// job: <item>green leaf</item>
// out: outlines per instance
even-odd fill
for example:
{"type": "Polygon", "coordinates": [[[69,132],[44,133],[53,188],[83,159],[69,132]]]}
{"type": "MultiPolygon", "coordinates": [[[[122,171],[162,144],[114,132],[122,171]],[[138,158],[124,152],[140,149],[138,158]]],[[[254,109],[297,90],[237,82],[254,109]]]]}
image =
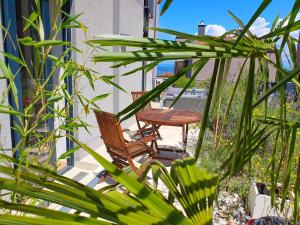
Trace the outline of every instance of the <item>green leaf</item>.
{"type": "Polygon", "coordinates": [[[29,17],[30,18],[23,17],[25,21],[25,26],[24,24],[23,32],[24,32],[31,26],[35,28],[35,30],[39,30],[38,29],[35,23],[34,23],[37,19],[39,16],[39,14],[35,11],[33,11],[29,17]]]}
{"type": "Polygon", "coordinates": [[[297,172],[296,173],[297,175],[294,188],[295,197],[294,202],[294,211],[295,225],[299,220],[299,211],[300,195],[300,155],[298,158],[297,172]]]}
{"type": "MultiPolygon", "coordinates": [[[[102,225],[100,224],[107,225],[112,223],[98,220],[94,218],[90,218],[77,215],[54,210],[47,209],[40,207],[18,204],[10,203],[3,201],[0,200],[0,204],[3,209],[13,210],[15,211],[32,214],[47,218],[48,219],[36,218],[32,222],[32,217],[28,224],[42,224],[44,225],[49,224],[53,224],[54,220],[58,220],[62,222],[64,225],[64,221],[66,224],[73,223],[77,224],[98,225],[102,225]]],[[[14,219],[17,222],[23,221],[24,222],[31,218],[30,217],[18,216],[12,216],[8,218],[6,218],[9,222],[10,225],[14,219]]],[[[0,216],[0,222],[4,218],[0,216]]]]}
{"type": "Polygon", "coordinates": [[[160,14],[161,16],[167,11],[171,4],[172,4],[173,0],[166,0],[163,6],[160,14]]]}
{"type": "Polygon", "coordinates": [[[283,185],[283,189],[281,199],[282,197],[281,205],[280,206],[281,211],[283,211],[289,189],[288,190],[289,183],[291,179],[290,178],[292,171],[293,162],[294,158],[295,148],[296,139],[297,131],[297,126],[294,126],[292,129],[291,139],[290,144],[290,148],[289,148],[287,161],[284,180],[283,185]]]}
{"type": "Polygon", "coordinates": [[[128,175],[109,162],[86,145],[71,137],[69,137],[98,161],[107,171],[115,179],[120,183],[126,187],[129,191],[137,197],[140,201],[142,203],[149,208],[153,214],[163,218],[168,218],[168,222],[171,224],[191,224],[191,222],[180,213],[168,204],[162,199],[152,192],[141,183],[137,181],[138,179],[137,174],[128,175]]]}
{"type": "Polygon", "coordinates": [[[125,93],[127,93],[127,91],[119,85],[114,82],[113,83],[113,78],[114,80],[115,76],[104,76],[106,75],[100,77],[100,79],[104,82],[108,84],[112,85],[118,89],[124,92],[125,93]]]}
{"type": "Polygon", "coordinates": [[[185,92],[186,90],[196,78],[197,77],[199,73],[206,64],[208,61],[208,59],[202,59],[198,61],[195,65],[195,66],[192,77],[190,78],[188,82],[182,90],[175,99],[171,105],[170,108],[172,108],[180,98],[185,92]]]}
{"type": "Polygon", "coordinates": [[[17,111],[12,109],[4,108],[0,105],[0,113],[19,116],[24,116],[24,113],[17,111]]]}
{"type": "Polygon", "coordinates": [[[27,46],[33,45],[35,42],[31,37],[27,36],[26,37],[19,39],[18,40],[20,44],[27,46]]]}
{"type": "Polygon", "coordinates": [[[70,149],[64,153],[58,158],[60,159],[65,159],[70,157],[70,155],[74,153],[80,149],[80,148],[81,147],[77,146],[75,147],[71,149],[70,149]]]}
{"type": "MultiPolygon", "coordinates": [[[[12,225],[54,225],[52,224],[59,225],[82,225],[83,223],[72,221],[57,220],[53,219],[39,218],[35,218],[23,216],[9,215],[0,215],[0,224],[7,225],[7,224],[12,225]]],[[[103,224],[105,225],[108,224],[100,221],[99,221],[99,225],[103,224]]]]}
{"type": "MultiPolygon", "coordinates": [[[[295,3],[294,4],[289,18],[288,25],[292,24],[295,20],[299,10],[300,6],[300,0],[295,0],[295,3]]],[[[290,32],[289,30],[285,30],[285,31],[282,42],[281,43],[280,50],[279,50],[281,53],[285,45],[288,38],[290,32]]]]}
{"type": "Polygon", "coordinates": [[[125,120],[129,118],[135,114],[153,99],[161,93],[168,87],[174,83],[183,76],[189,72],[198,61],[184,68],[175,75],[170,78],[154,88],[141,97],[135,101],[130,105],[117,114],[116,117],[121,117],[119,116],[125,115],[121,120],[121,121],[125,120]]]}
{"type": "Polygon", "coordinates": [[[290,32],[299,30],[300,28],[300,21],[298,21],[300,20],[296,21],[285,26],[274,30],[274,31],[267,34],[259,38],[262,39],[273,38],[277,38],[277,37],[282,35],[286,32],[290,32]]]}
{"type": "Polygon", "coordinates": [[[46,40],[42,41],[36,42],[33,44],[31,44],[35,47],[40,47],[55,46],[63,46],[67,45],[66,46],[70,45],[70,42],[63,41],[57,40],[46,40]]]}
{"type": "Polygon", "coordinates": [[[292,71],[287,74],[283,79],[276,83],[276,85],[272,88],[267,91],[256,103],[254,103],[252,107],[254,108],[258,106],[261,102],[268,98],[269,96],[280,88],[282,87],[289,81],[296,76],[299,75],[300,69],[300,67],[297,67],[292,71]]]}
{"type": "Polygon", "coordinates": [[[99,95],[90,100],[91,103],[93,103],[97,101],[102,100],[110,95],[110,93],[106,93],[106,94],[99,95]]]}
{"type": "Polygon", "coordinates": [[[67,45],[67,46],[71,44],[72,43],[64,41],[58,40],[50,40],[36,41],[31,38],[32,37],[27,36],[26,37],[19,39],[18,38],[19,43],[25,46],[33,46],[37,48],[41,47],[54,46],[63,46],[67,45]]]}
{"type": "Polygon", "coordinates": [[[218,74],[220,60],[218,59],[215,60],[214,69],[211,80],[210,85],[208,96],[206,102],[204,113],[201,124],[199,135],[195,149],[194,157],[196,161],[199,157],[203,142],[207,125],[208,125],[209,118],[210,106],[212,101],[215,83],[217,78],[217,74],[218,74]]]}
{"type": "Polygon", "coordinates": [[[159,51],[155,52],[135,51],[136,52],[132,52],[120,53],[121,52],[113,53],[102,53],[93,57],[93,61],[96,62],[116,62],[125,60],[146,61],[165,60],[188,59],[211,58],[226,57],[243,57],[247,56],[247,54],[243,54],[222,52],[217,52],[185,51],[187,52],[179,51],[165,52],[159,51]]]}
{"type": "Polygon", "coordinates": [[[6,58],[10,59],[23,66],[26,66],[26,62],[24,62],[21,58],[17,57],[16,56],[6,52],[1,52],[6,58]]]}
{"type": "Polygon", "coordinates": [[[187,51],[193,51],[214,52],[227,53],[238,54],[236,53],[246,54],[242,51],[237,50],[229,47],[224,44],[232,45],[230,42],[225,42],[221,39],[216,38],[207,36],[195,36],[174,31],[170,30],[157,28],[153,28],[153,30],[169,33],[181,35],[188,39],[196,40],[200,41],[200,40],[214,43],[214,44],[218,43],[219,45],[223,44],[225,46],[214,46],[210,45],[202,44],[201,45],[192,43],[166,40],[162,40],[150,38],[137,38],[128,36],[112,35],[99,35],[87,42],[94,45],[109,46],[121,46],[145,48],[149,49],[154,48],[153,51],[156,51],[157,49],[166,51],[180,51],[178,50],[187,51]]]}
{"type": "MultiPolygon", "coordinates": [[[[245,28],[244,22],[243,24],[242,20],[239,19],[234,13],[229,10],[228,11],[229,15],[232,17],[242,30],[243,29],[245,28]]],[[[247,30],[247,35],[248,33],[249,37],[253,37],[253,35],[250,30],[247,30]]]]}

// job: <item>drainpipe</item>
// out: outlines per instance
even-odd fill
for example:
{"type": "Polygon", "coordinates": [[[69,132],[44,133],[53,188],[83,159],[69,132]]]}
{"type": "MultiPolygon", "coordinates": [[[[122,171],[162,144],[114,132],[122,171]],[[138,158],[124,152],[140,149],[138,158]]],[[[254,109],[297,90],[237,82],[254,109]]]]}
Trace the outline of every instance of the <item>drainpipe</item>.
{"type": "MultiPolygon", "coordinates": [[[[120,0],[114,0],[113,3],[113,34],[118,35],[120,34],[120,0]]],[[[119,112],[119,97],[120,99],[119,93],[119,89],[114,87],[113,90],[113,113],[115,113],[115,114],[119,112]]],[[[118,68],[113,68],[113,75],[115,76],[114,81],[117,84],[119,84],[120,80],[119,81],[120,69],[118,68]]],[[[113,52],[117,52],[119,51],[119,47],[115,46],[113,48],[113,52]]]]}
{"type": "MultiPolygon", "coordinates": [[[[149,9],[146,8],[146,7],[148,4],[148,0],[144,0],[144,24],[143,37],[146,38],[148,37],[149,19],[149,9]]],[[[143,68],[142,73],[142,91],[146,91],[146,72],[143,68]]],[[[142,64],[143,67],[147,65],[145,61],[143,61],[142,64]]],[[[146,50],[146,48],[143,48],[143,50],[146,50]]]]}

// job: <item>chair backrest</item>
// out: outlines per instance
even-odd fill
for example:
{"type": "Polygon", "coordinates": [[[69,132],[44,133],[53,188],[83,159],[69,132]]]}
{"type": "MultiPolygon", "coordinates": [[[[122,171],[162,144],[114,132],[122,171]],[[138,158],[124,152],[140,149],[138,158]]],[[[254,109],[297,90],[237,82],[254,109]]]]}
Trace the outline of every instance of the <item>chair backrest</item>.
{"type": "MultiPolygon", "coordinates": [[[[138,99],[143,96],[148,92],[144,91],[133,91],[135,92],[131,92],[132,98],[134,103],[137,99],[138,99]]],[[[140,111],[140,112],[145,111],[151,110],[152,109],[151,104],[150,102],[144,106],[140,111]]]]}
{"type": "Polygon", "coordinates": [[[114,150],[118,150],[123,152],[124,153],[126,151],[125,148],[126,145],[122,130],[119,122],[114,116],[114,114],[108,113],[106,112],[94,111],[97,121],[102,137],[103,140],[107,148],[113,148],[114,150]]]}

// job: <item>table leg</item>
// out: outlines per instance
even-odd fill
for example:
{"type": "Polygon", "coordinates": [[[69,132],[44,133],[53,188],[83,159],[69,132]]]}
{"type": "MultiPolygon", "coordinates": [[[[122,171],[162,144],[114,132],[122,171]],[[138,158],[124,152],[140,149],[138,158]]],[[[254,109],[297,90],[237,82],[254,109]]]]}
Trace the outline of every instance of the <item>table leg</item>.
{"type": "MultiPolygon", "coordinates": [[[[156,153],[153,157],[153,159],[172,160],[174,160],[174,158],[166,156],[159,156],[160,151],[166,152],[165,151],[169,152],[173,152],[182,153],[186,152],[187,140],[188,129],[188,125],[184,125],[183,127],[182,125],[182,132],[183,149],[179,149],[169,148],[159,147],[156,138],[155,140],[151,142],[151,149],[152,147],[155,153],[156,153]]],[[[156,136],[156,132],[155,124],[152,124],[152,134],[155,138],[156,136]]]]}
{"type": "Polygon", "coordinates": [[[183,136],[183,149],[185,153],[187,146],[188,131],[188,124],[185,125],[183,125],[182,130],[183,135],[182,133],[183,136]]]}
{"type": "Polygon", "coordinates": [[[152,135],[155,139],[155,140],[151,142],[151,147],[154,148],[154,149],[158,155],[159,151],[159,150],[156,138],[156,134],[155,130],[156,132],[155,126],[157,125],[153,124],[152,125],[152,132],[153,130],[152,135]]]}

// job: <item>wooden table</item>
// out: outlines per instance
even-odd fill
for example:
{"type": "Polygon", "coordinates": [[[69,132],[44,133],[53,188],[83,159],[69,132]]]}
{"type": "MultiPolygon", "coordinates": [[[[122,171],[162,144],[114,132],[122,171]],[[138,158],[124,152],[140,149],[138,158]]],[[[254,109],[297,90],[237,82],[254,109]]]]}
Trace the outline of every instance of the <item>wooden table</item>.
{"type": "MultiPolygon", "coordinates": [[[[148,122],[148,123],[152,124],[154,130],[156,125],[174,126],[181,127],[182,127],[183,139],[182,138],[183,144],[183,149],[184,153],[186,151],[188,132],[188,125],[193,123],[197,123],[201,121],[202,116],[200,112],[196,112],[183,110],[163,109],[151,109],[153,110],[149,110],[137,113],[137,117],[142,121],[148,122]]],[[[155,143],[157,150],[161,150],[160,147],[159,149],[156,141],[155,143]]],[[[167,149],[162,149],[164,150],[169,150],[167,149]]],[[[155,135],[155,132],[152,133],[155,135]]]]}

